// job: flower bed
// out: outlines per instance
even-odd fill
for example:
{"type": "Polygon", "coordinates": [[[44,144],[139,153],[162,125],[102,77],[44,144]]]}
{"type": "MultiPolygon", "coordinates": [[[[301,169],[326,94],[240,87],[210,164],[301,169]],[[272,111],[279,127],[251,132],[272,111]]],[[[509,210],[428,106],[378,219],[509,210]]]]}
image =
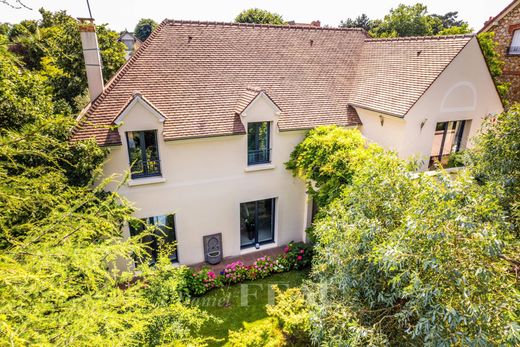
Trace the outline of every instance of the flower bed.
{"type": "Polygon", "coordinates": [[[202,295],[212,289],[227,285],[236,284],[248,280],[252,280],[264,278],[274,273],[279,273],[294,270],[292,269],[300,270],[311,265],[312,257],[312,246],[301,242],[295,243],[292,242],[284,248],[284,253],[274,259],[268,256],[264,256],[257,259],[252,265],[246,266],[240,260],[229,264],[218,274],[208,269],[203,269],[198,271],[188,270],[187,280],[188,290],[194,296],[202,295]]]}

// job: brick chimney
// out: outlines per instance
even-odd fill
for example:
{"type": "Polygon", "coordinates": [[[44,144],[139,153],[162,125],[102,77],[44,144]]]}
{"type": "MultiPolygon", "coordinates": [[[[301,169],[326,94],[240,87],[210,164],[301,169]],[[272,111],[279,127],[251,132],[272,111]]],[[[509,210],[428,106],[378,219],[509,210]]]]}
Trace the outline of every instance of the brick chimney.
{"type": "Polygon", "coordinates": [[[98,43],[94,22],[94,18],[78,18],[79,22],[79,28],[87,76],[90,99],[92,101],[98,97],[103,92],[104,86],[102,71],[102,66],[98,43]]]}

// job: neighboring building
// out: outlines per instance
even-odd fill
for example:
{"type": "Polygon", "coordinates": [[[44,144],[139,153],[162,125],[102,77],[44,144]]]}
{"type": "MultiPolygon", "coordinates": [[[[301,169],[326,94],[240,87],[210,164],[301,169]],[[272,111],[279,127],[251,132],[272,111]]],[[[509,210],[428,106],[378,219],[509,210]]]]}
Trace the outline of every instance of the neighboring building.
{"type": "Polygon", "coordinates": [[[498,80],[501,82],[507,82],[511,84],[508,96],[509,100],[514,101],[520,101],[520,0],[515,0],[510,4],[496,16],[489,19],[479,32],[495,32],[495,39],[498,44],[498,52],[505,63],[503,70],[503,74],[498,80]]]}
{"type": "Polygon", "coordinates": [[[134,34],[125,30],[121,33],[119,38],[118,41],[124,43],[126,47],[126,59],[128,60],[133,53],[135,51],[139,48],[142,43],[138,38],[133,35],[134,34]]]}
{"type": "MultiPolygon", "coordinates": [[[[131,178],[118,192],[136,205],[136,215],[150,223],[169,225],[168,237],[178,241],[178,252],[171,257],[186,265],[204,261],[203,236],[222,232],[223,256],[233,256],[305,239],[312,213],[312,202],[308,201],[304,182],[294,177],[284,166],[294,148],[312,127],[329,124],[357,128],[369,139],[398,152],[402,157],[421,156],[427,166],[431,156],[441,158],[470,144],[469,140],[479,128],[483,117],[501,112],[502,106],[475,36],[428,37],[395,39],[371,39],[362,29],[349,29],[200,22],[165,20],[104,89],[80,115],[81,124],[73,133],[73,140],[94,138],[99,144],[110,148],[110,154],[104,168],[105,176],[131,171],[131,178]]],[[[139,231],[125,228],[125,236],[139,231]]]]}

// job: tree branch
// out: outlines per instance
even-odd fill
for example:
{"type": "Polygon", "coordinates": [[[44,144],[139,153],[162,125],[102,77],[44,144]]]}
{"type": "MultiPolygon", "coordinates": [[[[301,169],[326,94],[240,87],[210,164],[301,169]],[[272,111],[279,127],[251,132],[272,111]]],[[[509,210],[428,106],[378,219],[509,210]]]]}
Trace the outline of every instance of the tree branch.
{"type": "Polygon", "coordinates": [[[32,8],[28,7],[25,3],[20,0],[14,0],[14,4],[12,1],[4,0],[0,0],[0,3],[8,6],[14,9],[20,9],[24,8],[29,10],[33,10],[32,8]]]}

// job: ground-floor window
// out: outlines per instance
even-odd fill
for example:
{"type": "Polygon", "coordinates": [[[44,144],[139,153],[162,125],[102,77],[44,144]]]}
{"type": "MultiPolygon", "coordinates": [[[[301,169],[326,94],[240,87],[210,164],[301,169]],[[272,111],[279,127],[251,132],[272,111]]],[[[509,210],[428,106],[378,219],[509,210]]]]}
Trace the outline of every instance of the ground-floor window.
{"type": "MultiPolygon", "coordinates": [[[[146,224],[155,226],[155,230],[153,235],[148,235],[143,238],[143,242],[146,244],[149,257],[152,263],[156,262],[158,257],[161,239],[166,244],[170,244],[176,242],[175,218],[174,214],[150,217],[142,219],[143,223],[139,223],[134,225],[130,225],[130,232],[131,236],[135,236],[144,230],[146,224]]],[[[173,263],[178,261],[178,253],[176,249],[173,253],[168,256],[173,263]]],[[[143,259],[136,259],[136,263],[142,263],[143,259]]]]}
{"type": "Polygon", "coordinates": [[[437,123],[432,148],[430,159],[429,167],[433,167],[436,163],[440,163],[444,166],[446,166],[450,154],[457,152],[463,149],[464,145],[463,142],[465,131],[467,131],[468,121],[463,120],[459,121],[441,122],[437,123]]]}
{"type": "Polygon", "coordinates": [[[275,202],[275,198],[243,203],[240,204],[240,232],[241,248],[251,247],[257,245],[274,242],[275,202]]]}

